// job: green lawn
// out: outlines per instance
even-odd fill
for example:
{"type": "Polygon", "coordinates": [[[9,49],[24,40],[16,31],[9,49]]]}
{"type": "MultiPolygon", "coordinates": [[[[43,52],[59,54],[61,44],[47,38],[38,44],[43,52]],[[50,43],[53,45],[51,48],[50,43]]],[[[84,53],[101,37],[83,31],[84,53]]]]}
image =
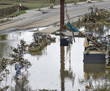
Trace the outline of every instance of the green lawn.
{"type": "Polygon", "coordinates": [[[45,7],[49,6],[49,3],[36,2],[35,3],[29,2],[31,3],[22,3],[22,5],[28,7],[29,9],[40,8],[41,7],[45,7]]]}
{"type": "MultiPolygon", "coordinates": [[[[19,4],[19,2],[17,2],[17,1],[21,1],[22,5],[23,5],[29,8],[30,9],[38,8],[42,6],[42,7],[46,7],[50,5],[50,0],[0,0],[0,8],[10,7],[14,5],[18,5],[19,4]],[[3,4],[5,4],[3,5],[3,4]],[[16,1],[16,2],[15,2],[16,1]],[[6,5],[7,4],[7,5],[6,5]]],[[[66,1],[66,3],[74,3],[74,2],[78,2],[78,1],[87,1],[87,0],[65,0],[66,1]]],[[[56,1],[56,4],[59,4],[60,3],[60,0],[55,0],[56,1]]]]}
{"type": "Polygon", "coordinates": [[[25,14],[27,12],[25,10],[21,10],[21,11],[13,13],[11,16],[15,17],[21,15],[21,14],[25,14]]]}

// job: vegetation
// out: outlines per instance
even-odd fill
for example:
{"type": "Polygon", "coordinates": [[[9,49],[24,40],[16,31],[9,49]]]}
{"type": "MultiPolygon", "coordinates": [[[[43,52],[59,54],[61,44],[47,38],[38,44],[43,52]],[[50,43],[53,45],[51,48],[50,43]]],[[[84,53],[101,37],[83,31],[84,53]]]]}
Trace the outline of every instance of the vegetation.
{"type": "MultiPolygon", "coordinates": [[[[49,7],[52,2],[56,5],[58,5],[60,2],[60,0],[0,0],[0,9],[4,9],[4,8],[16,6],[20,4],[21,2],[21,6],[26,7],[28,9],[32,9],[39,8],[39,10],[44,7],[49,7]]],[[[77,4],[77,2],[88,1],[86,0],[65,0],[67,4],[68,3],[72,3],[77,4]]],[[[24,14],[25,13],[24,9],[20,9],[24,11],[20,11],[19,13],[14,13],[13,16],[17,16],[21,14],[24,14]]],[[[3,14],[6,15],[1,17],[6,17],[7,15],[8,14],[3,14]]]]}
{"type": "Polygon", "coordinates": [[[104,0],[99,0],[97,1],[102,2],[104,0]]]}
{"type": "MultiPolygon", "coordinates": [[[[49,6],[51,2],[51,1],[51,0],[5,0],[0,0],[0,8],[10,7],[11,6],[20,4],[19,3],[19,2],[24,6],[29,8],[30,9],[36,8],[49,6]]],[[[85,0],[65,0],[67,4],[68,3],[76,3],[80,1],[82,2],[83,1],[87,1],[85,0]]],[[[53,1],[54,1],[55,4],[59,4],[60,2],[60,0],[53,0],[52,1],[53,1]]]]}
{"type": "Polygon", "coordinates": [[[20,10],[22,11],[16,12],[13,14],[12,13],[12,17],[15,17],[22,14],[26,13],[26,11],[24,10],[20,10]]]}

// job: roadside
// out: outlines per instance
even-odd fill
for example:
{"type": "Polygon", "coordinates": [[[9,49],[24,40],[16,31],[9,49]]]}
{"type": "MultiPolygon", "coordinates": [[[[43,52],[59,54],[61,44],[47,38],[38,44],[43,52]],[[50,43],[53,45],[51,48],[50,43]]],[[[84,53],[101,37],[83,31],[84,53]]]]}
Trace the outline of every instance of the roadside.
{"type": "MultiPolygon", "coordinates": [[[[0,30],[2,30],[11,27],[9,26],[13,27],[18,25],[22,23],[24,23],[23,21],[28,20],[29,20],[30,23],[25,22],[25,23],[25,27],[23,26],[22,25],[23,29],[28,28],[35,27],[36,26],[36,27],[41,26],[46,26],[50,24],[54,23],[54,19],[56,22],[56,18],[58,22],[59,20],[59,13],[58,15],[53,17],[48,17],[50,18],[48,21],[48,18],[39,18],[39,16],[44,15],[42,16],[46,15],[44,13],[48,12],[47,13],[50,11],[53,12],[56,8],[59,12],[59,10],[58,10],[60,6],[58,5],[53,7],[55,8],[54,9],[50,9],[49,7],[42,8],[39,12],[39,9],[26,10],[26,13],[18,16],[17,17],[9,18],[7,18],[11,20],[11,21],[4,23],[0,24],[1,28],[0,26],[0,30]],[[35,18],[36,18],[38,19],[36,20],[40,22],[35,22],[36,21],[35,18]],[[30,20],[31,17],[32,20],[30,20]],[[27,26],[28,24],[28,27],[26,27],[27,26]],[[42,21],[43,19],[43,23],[42,21]],[[22,22],[20,22],[21,20],[22,22]],[[31,26],[30,24],[31,22],[31,26]],[[35,25],[37,24],[37,26],[35,25]]],[[[84,4],[86,2],[80,2],[82,3],[78,3],[80,4],[84,4]]],[[[68,4],[68,6],[72,6],[74,4],[68,4]]]]}
{"type": "MultiPolygon", "coordinates": [[[[18,29],[35,28],[33,27],[47,26],[53,24],[58,23],[60,19],[59,11],[59,7],[60,7],[58,4],[56,7],[55,5],[53,9],[48,8],[50,7],[42,8],[42,9],[40,12],[38,9],[28,10],[27,9],[26,13],[16,17],[14,17],[11,19],[13,20],[6,23],[0,24],[0,30],[11,30],[9,31],[13,30],[18,29]]],[[[81,3],[76,4],[78,5],[70,4],[67,5],[70,17],[71,18],[77,17],[78,16],[83,15],[88,12],[88,7],[92,6],[93,4],[96,5],[98,4],[99,7],[104,8],[109,6],[109,3],[104,2],[104,4],[106,5],[102,6],[103,4],[103,2],[98,2],[100,3],[96,2],[98,3],[95,2],[88,4],[85,2],[79,2],[81,3]]]]}

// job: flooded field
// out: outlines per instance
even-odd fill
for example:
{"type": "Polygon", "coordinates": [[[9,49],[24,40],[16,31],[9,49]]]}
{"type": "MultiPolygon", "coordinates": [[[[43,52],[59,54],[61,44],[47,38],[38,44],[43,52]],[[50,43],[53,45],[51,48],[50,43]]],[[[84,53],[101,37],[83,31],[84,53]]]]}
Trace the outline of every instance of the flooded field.
{"type": "MultiPolygon", "coordinates": [[[[96,89],[104,89],[100,91],[102,91],[107,90],[105,91],[109,91],[110,87],[109,85],[110,83],[110,71],[105,69],[105,65],[103,64],[84,64],[83,61],[83,55],[84,49],[83,45],[84,41],[84,38],[75,38],[75,43],[72,44],[66,47],[60,47],[60,37],[55,35],[50,35],[53,36],[56,38],[56,42],[52,43],[44,48],[39,54],[37,53],[27,53],[23,55],[23,58],[29,60],[29,61],[31,64],[31,65],[28,69],[24,67],[21,70],[22,75],[18,78],[22,78],[18,80],[15,79],[16,72],[15,68],[15,64],[10,65],[9,63],[6,68],[7,69],[9,70],[9,74],[7,74],[4,76],[2,75],[6,73],[6,70],[0,72],[0,90],[2,87],[2,90],[5,86],[9,86],[7,87],[7,91],[88,91],[89,88],[92,91],[99,91],[96,89]]],[[[21,38],[22,39],[28,44],[29,44],[34,41],[32,36],[34,32],[32,31],[34,30],[29,30],[27,31],[20,31],[12,32],[0,35],[0,58],[10,58],[10,54],[14,51],[11,50],[11,46],[13,47],[17,47],[17,46],[20,42],[21,38]]]]}

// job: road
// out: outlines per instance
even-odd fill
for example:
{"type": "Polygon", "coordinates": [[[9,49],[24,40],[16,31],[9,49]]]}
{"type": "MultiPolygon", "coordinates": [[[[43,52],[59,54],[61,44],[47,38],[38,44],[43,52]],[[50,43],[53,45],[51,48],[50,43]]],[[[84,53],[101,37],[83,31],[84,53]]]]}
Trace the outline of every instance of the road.
{"type": "MultiPolygon", "coordinates": [[[[60,20],[60,6],[58,5],[59,6],[54,6],[54,9],[51,9],[47,7],[46,8],[42,8],[42,11],[38,11],[37,9],[29,10],[27,10],[27,13],[13,18],[13,20],[6,23],[0,24],[0,33],[14,30],[17,30],[30,28],[39,27],[51,25],[59,22],[60,20]]],[[[84,15],[84,14],[89,12],[88,9],[90,7],[94,5],[99,8],[108,8],[109,10],[110,6],[110,1],[107,1],[103,2],[99,2],[85,3],[87,2],[78,3],[77,5],[71,4],[66,5],[68,13],[70,16],[70,18],[74,18],[79,16],[84,15]]],[[[66,20],[66,17],[65,18],[66,20]]]]}

